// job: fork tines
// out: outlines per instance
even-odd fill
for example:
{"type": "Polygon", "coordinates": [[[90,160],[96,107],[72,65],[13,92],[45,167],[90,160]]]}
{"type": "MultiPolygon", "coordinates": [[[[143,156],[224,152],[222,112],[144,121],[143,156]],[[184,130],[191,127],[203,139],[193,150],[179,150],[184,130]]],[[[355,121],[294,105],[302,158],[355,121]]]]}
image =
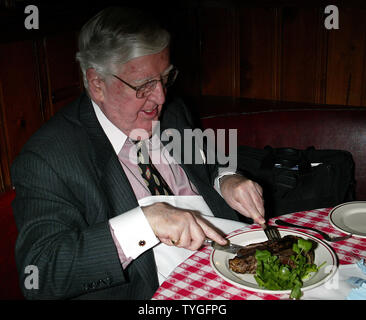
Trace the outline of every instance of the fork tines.
{"type": "Polygon", "coordinates": [[[281,236],[277,228],[273,226],[269,226],[266,224],[262,226],[265,233],[268,239],[272,241],[276,240],[280,240],[281,238],[281,236]]]}

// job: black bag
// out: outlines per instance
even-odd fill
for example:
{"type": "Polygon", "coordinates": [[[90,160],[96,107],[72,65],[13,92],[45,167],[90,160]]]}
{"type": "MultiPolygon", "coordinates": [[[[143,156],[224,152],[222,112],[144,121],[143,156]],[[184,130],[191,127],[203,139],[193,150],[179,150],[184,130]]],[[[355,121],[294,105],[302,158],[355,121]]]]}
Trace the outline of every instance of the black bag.
{"type": "Polygon", "coordinates": [[[355,183],[354,174],[354,162],[350,152],[339,150],[316,150],[313,146],[303,150],[288,148],[276,148],[267,147],[259,149],[244,146],[238,148],[238,171],[242,173],[249,178],[257,182],[262,186],[266,212],[266,217],[269,218],[293,212],[323,208],[332,207],[341,203],[354,200],[355,183]]]}

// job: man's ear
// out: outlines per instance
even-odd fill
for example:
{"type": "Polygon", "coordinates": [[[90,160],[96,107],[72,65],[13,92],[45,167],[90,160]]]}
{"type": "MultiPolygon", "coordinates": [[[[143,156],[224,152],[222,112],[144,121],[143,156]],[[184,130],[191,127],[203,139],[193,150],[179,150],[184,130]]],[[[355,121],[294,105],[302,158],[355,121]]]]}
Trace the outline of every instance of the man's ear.
{"type": "Polygon", "coordinates": [[[100,76],[95,70],[91,68],[86,70],[86,76],[88,83],[89,94],[90,94],[92,99],[96,102],[102,102],[104,99],[104,93],[103,86],[104,88],[104,83],[100,76]]]}

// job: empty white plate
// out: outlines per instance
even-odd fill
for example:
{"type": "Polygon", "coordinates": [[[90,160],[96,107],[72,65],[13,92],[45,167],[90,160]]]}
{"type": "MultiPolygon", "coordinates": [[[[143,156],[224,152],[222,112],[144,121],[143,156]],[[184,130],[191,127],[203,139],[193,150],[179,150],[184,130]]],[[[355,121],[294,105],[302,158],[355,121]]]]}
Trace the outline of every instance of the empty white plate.
{"type": "Polygon", "coordinates": [[[366,201],[356,201],[352,202],[348,202],[337,206],[331,210],[328,217],[331,225],[337,229],[343,232],[349,233],[355,236],[366,238],[366,201]]]}

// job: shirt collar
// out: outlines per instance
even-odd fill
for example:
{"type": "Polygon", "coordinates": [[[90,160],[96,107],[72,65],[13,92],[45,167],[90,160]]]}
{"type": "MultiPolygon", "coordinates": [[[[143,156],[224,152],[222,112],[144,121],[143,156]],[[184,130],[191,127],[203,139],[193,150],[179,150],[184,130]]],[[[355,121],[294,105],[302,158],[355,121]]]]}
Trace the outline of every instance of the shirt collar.
{"type": "Polygon", "coordinates": [[[97,118],[104,131],[112,145],[115,152],[118,154],[123,146],[128,137],[108,119],[97,104],[92,100],[91,100],[97,118]]]}

